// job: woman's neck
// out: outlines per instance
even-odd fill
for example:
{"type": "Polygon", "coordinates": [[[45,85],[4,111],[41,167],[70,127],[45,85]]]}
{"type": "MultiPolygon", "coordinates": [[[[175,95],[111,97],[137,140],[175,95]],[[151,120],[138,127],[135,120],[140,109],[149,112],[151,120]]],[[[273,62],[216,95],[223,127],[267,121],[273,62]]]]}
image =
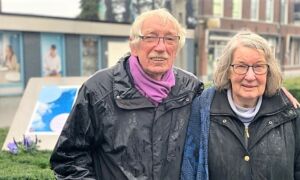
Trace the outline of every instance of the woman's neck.
{"type": "Polygon", "coordinates": [[[253,100],[241,100],[237,98],[233,97],[233,99],[234,103],[241,107],[248,108],[252,108],[256,106],[258,99],[259,98],[257,98],[253,100]]]}
{"type": "Polygon", "coordinates": [[[251,108],[255,107],[258,101],[259,97],[250,99],[241,98],[236,96],[231,92],[231,95],[234,103],[239,106],[245,108],[251,108]]]}

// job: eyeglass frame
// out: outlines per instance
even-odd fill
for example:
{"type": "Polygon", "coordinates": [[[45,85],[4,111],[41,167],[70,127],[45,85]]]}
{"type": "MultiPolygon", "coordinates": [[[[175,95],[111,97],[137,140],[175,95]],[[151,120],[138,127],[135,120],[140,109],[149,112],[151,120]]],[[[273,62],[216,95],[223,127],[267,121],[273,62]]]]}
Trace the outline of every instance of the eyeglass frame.
{"type": "Polygon", "coordinates": [[[138,37],[143,41],[150,44],[153,43],[154,46],[155,44],[155,46],[159,44],[161,38],[163,41],[164,45],[169,45],[171,46],[178,45],[180,38],[180,36],[176,35],[159,36],[144,35],[139,35],[138,37]],[[166,38],[169,38],[167,37],[172,38],[170,37],[175,38],[177,38],[175,42],[174,40],[174,44],[166,42],[166,38]],[[156,40],[154,41],[147,41],[146,37],[147,38],[151,38],[156,40]],[[155,42],[157,43],[154,43],[155,42]]]}
{"type": "Polygon", "coordinates": [[[251,67],[253,72],[257,75],[263,75],[267,73],[269,69],[269,65],[267,64],[255,64],[251,65],[243,64],[231,64],[230,66],[232,67],[234,72],[239,75],[243,75],[247,74],[247,71],[248,73],[250,67],[251,67]],[[266,69],[264,73],[257,73],[255,69],[255,67],[259,66],[257,65],[262,65],[266,66],[266,69]],[[237,65],[242,66],[248,67],[247,68],[246,70],[245,73],[240,73],[236,72],[236,67],[237,65]]]}

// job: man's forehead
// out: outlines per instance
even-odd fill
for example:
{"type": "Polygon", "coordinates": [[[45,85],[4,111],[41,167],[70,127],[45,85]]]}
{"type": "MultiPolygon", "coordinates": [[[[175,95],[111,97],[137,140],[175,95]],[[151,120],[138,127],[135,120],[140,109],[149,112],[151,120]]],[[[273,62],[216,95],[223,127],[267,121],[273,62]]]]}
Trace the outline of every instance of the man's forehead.
{"type": "Polygon", "coordinates": [[[157,16],[154,16],[152,17],[147,18],[149,19],[145,19],[141,27],[141,31],[144,33],[149,33],[162,32],[166,34],[177,34],[178,32],[174,22],[171,21],[167,19],[163,19],[157,16]]]}

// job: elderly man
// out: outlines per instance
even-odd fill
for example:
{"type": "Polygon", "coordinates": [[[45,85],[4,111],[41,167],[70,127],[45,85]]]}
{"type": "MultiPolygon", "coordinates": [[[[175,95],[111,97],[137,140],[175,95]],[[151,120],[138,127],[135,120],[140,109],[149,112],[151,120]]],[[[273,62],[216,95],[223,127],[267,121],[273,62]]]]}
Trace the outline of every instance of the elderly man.
{"type": "Polygon", "coordinates": [[[52,169],[58,179],[106,179],[110,180],[135,179],[172,180],[179,179],[182,156],[187,124],[192,102],[195,96],[201,93],[204,85],[193,75],[177,68],[173,67],[176,56],[185,41],[185,32],[176,19],[164,9],[159,9],[146,12],[137,17],[130,30],[130,44],[131,54],[123,57],[114,67],[100,71],[88,79],[81,88],[75,104],[56,145],[50,160],[52,169]]]}

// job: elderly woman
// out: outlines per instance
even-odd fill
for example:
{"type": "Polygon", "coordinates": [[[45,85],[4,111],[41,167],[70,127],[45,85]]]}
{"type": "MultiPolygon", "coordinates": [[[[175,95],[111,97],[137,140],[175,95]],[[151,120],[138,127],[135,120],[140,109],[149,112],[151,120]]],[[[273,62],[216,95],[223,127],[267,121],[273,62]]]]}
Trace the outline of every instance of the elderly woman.
{"type": "Polygon", "coordinates": [[[256,34],[247,31],[238,33],[228,43],[219,61],[214,78],[215,87],[208,90],[204,91],[200,97],[194,100],[192,111],[188,127],[182,166],[182,179],[239,180],[251,179],[258,180],[264,179],[283,180],[300,179],[300,110],[293,107],[286,96],[281,89],[282,77],[279,66],[271,49],[265,39],[256,34]]]}

